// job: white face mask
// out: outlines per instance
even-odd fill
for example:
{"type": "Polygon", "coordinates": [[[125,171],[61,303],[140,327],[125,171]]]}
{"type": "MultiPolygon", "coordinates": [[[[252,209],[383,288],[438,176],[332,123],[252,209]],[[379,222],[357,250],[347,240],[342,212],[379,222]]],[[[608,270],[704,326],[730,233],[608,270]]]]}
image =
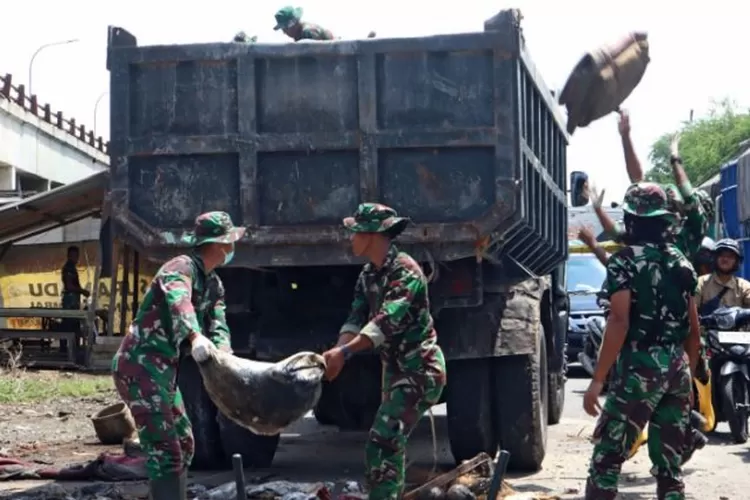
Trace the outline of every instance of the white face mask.
{"type": "Polygon", "coordinates": [[[233,245],[231,250],[230,251],[225,253],[224,258],[223,265],[228,265],[232,260],[234,256],[234,245],[233,245]]]}

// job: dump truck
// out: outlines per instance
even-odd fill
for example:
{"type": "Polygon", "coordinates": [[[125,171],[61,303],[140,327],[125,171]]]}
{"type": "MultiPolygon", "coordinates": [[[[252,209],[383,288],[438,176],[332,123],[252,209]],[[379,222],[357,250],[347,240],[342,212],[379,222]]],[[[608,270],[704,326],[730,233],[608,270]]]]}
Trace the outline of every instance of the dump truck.
{"type": "MultiPolygon", "coordinates": [[[[538,470],[544,460],[548,425],[560,420],[564,399],[567,308],[564,280],[567,253],[566,132],[558,107],[526,50],[518,10],[507,10],[486,21],[482,32],[421,37],[270,44],[213,43],[188,45],[138,46],[136,38],[123,28],[109,27],[108,60],[111,102],[111,183],[102,229],[102,248],[106,250],[116,238],[156,262],[190,250],[181,242],[200,212],[222,209],[247,230],[230,265],[217,270],[223,280],[233,351],[239,356],[274,362],[299,351],[323,351],[334,345],[351,303],[355,282],[364,262],[351,254],[348,235],[340,222],[362,202],[384,202],[414,222],[399,238],[398,246],[421,262],[429,279],[431,305],[440,343],[448,361],[448,384],[444,393],[451,450],[457,462],[501,447],[511,452],[511,464],[518,469],[538,470]]],[[[210,402],[191,359],[182,360],[177,378],[196,433],[196,467],[220,467],[235,452],[251,465],[269,466],[280,437],[258,436],[227,421],[210,402]]],[[[368,429],[381,400],[381,364],[376,352],[353,357],[336,380],[325,385],[314,415],[320,423],[346,429],[368,429]]]]}

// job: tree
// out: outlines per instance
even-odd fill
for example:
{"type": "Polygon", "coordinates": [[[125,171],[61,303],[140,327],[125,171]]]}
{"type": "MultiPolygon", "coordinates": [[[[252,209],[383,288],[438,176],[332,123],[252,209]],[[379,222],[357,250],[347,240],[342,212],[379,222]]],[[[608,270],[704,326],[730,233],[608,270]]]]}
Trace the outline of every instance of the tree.
{"type": "Polygon", "coordinates": [[[740,143],[750,139],[750,110],[739,110],[736,104],[728,99],[716,103],[706,117],[690,122],[684,122],[680,130],[664,134],[653,144],[649,157],[653,167],[646,175],[647,179],[656,182],[674,182],[670,162],[670,144],[676,132],[681,132],[680,153],[685,170],[693,185],[698,185],[717,173],[722,165],[737,156],[741,151],[740,143]]]}

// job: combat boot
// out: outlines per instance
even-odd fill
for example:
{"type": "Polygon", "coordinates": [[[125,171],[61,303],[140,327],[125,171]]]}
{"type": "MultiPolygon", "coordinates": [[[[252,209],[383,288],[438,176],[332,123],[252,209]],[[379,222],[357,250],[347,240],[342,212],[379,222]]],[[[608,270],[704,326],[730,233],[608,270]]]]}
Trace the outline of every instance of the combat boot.
{"type": "Polygon", "coordinates": [[[187,473],[186,471],[178,475],[172,475],[159,479],[149,481],[149,500],[187,500],[187,473]]]}

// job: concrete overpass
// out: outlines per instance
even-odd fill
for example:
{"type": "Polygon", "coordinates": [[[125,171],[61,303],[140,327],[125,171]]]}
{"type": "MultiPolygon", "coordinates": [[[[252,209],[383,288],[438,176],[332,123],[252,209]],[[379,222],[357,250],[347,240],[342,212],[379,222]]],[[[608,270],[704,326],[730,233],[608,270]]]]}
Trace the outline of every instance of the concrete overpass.
{"type": "Polygon", "coordinates": [[[25,197],[63,185],[72,183],[108,169],[109,161],[106,142],[73,118],[64,116],[63,112],[52,108],[49,104],[40,102],[36,95],[28,95],[23,83],[16,85],[12,75],[0,76],[0,205],[19,201],[25,197]]]}

